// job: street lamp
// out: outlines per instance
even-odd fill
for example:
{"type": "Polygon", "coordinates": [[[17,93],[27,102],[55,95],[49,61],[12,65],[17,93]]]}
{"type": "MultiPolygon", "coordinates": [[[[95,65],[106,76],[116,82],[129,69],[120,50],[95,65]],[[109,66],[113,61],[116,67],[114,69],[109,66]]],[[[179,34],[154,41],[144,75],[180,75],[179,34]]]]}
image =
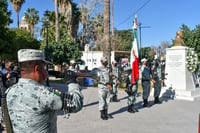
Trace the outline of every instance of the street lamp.
{"type": "Polygon", "coordinates": [[[142,59],[142,47],[141,34],[141,28],[150,28],[152,26],[140,26],[143,24],[139,22],[138,24],[139,28],[140,36],[140,59],[142,59]]]}
{"type": "MultiPolygon", "coordinates": [[[[46,60],[48,60],[48,35],[49,21],[49,12],[47,9],[44,14],[44,26],[46,29],[46,41],[45,54],[46,60]]],[[[47,76],[46,85],[49,86],[49,79],[47,76]]],[[[48,64],[46,64],[46,69],[48,73],[48,64]]]]}

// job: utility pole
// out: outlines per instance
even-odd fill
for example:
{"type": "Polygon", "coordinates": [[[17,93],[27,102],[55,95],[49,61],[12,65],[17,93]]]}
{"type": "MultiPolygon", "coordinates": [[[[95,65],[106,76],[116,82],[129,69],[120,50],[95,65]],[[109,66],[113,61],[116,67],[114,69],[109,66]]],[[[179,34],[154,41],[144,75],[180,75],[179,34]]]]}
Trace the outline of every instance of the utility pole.
{"type": "Polygon", "coordinates": [[[112,37],[114,37],[114,0],[112,0],[112,37]]]}
{"type": "Polygon", "coordinates": [[[142,42],[141,35],[142,37],[141,33],[141,29],[144,28],[151,28],[151,26],[140,26],[143,24],[140,22],[138,23],[140,35],[140,59],[142,59],[142,42]]]}

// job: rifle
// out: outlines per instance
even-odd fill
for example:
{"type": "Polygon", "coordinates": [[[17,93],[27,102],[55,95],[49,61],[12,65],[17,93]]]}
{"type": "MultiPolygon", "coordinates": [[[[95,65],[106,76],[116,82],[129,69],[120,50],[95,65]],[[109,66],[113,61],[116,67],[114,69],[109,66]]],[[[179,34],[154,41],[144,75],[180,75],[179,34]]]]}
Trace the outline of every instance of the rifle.
{"type": "Polygon", "coordinates": [[[110,75],[111,72],[112,74],[112,65],[110,61],[109,66],[109,84],[111,85],[112,89],[111,91],[110,89],[111,93],[112,95],[113,93],[113,75],[110,75]]]}
{"type": "Polygon", "coordinates": [[[7,89],[3,86],[2,79],[3,78],[0,78],[1,82],[0,80],[1,85],[0,86],[2,98],[1,99],[1,103],[3,116],[3,120],[4,120],[6,125],[6,129],[7,133],[13,133],[13,130],[11,122],[9,115],[7,106],[6,97],[5,90],[7,89]]]}

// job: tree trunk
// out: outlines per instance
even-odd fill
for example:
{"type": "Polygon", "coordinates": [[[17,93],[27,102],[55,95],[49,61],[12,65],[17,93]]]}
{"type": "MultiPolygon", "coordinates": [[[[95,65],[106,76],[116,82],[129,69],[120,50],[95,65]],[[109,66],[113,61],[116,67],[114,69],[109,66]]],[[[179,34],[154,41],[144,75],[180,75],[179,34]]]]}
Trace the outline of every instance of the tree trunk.
{"type": "Polygon", "coordinates": [[[31,25],[31,34],[34,38],[34,25],[31,25]]]}
{"type": "Polygon", "coordinates": [[[17,12],[17,25],[19,29],[19,12],[17,12]]]}
{"type": "Polygon", "coordinates": [[[59,26],[59,22],[58,9],[57,0],[55,0],[55,14],[56,22],[55,26],[56,30],[56,37],[55,38],[56,42],[59,40],[60,36],[59,26]]]}
{"type": "Polygon", "coordinates": [[[107,50],[103,51],[103,56],[109,57],[108,58],[109,63],[111,60],[111,51],[110,36],[110,0],[104,0],[104,44],[106,49],[107,50]]]}

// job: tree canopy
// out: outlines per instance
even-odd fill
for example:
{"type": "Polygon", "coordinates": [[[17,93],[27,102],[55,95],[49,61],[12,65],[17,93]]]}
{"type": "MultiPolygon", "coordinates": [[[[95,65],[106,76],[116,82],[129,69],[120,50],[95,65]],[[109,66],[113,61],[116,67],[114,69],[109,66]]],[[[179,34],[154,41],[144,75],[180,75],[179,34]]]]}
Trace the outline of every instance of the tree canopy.
{"type": "Polygon", "coordinates": [[[82,55],[81,51],[79,51],[78,46],[74,41],[69,39],[67,36],[63,36],[58,42],[54,41],[50,43],[49,44],[48,53],[49,51],[48,56],[51,62],[53,62],[55,64],[62,64],[64,62],[69,63],[72,59],[76,60],[80,59],[82,55]]]}
{"type": "Polygon", "coordinates": [[[11,41],[11,39],[9,34],[9,30],[7,26],[13,21],[10,18],[11,13],[12,12],[8,11],[8,4],[6,0],[0,0],[0,53],[1,57],[6,53],[8,53],[8,50],[7,52],[9,45],[10,47],[11,41]]]}
{"type": "Polygon", "coordinates": [[[187,26],[183,24],[181,28],[181,29],[183,32],[183,40],[186,46],[190,47],[191,48],[195,48],[193,49],[197,52],[199,60],[200,58],[200,23],[199,25],[195,25],[197,26],[193,29],[192,30],[187,26]]]}
{"type": "Polygon", "coordinates": [[[26,12],[24,13],[25,19],[25,20],[28,24],[30,27],[30,32],[33,36],[34,34],[34,27],[39,21],[39,11],[38,11],[34,8],[28,8],[26,12]]]}
{"type": "Polygon", "coordinates": [[[115,44],[114,48],[115,50],[119,50],[130,51],[131,47],[132,47],[133,35],[132,30],[116,30],[115,33],[114,44],[115,44]]]}

